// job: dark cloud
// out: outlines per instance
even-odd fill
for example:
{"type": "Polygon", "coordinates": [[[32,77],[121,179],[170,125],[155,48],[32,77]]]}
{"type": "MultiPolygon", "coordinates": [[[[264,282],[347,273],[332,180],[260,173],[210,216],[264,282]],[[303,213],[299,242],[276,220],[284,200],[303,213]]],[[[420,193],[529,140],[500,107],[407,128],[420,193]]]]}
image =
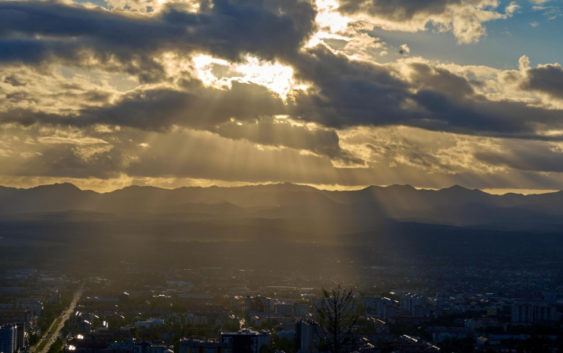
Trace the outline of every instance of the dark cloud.
{"type": "Polygon", "coordinates": [[[410,77],[412,87],[418,90],[431,90],[460,99],[466,98],[473,95],[474,91],[470,83],[464,78],[456,75],[444,69],[438,68],[422,63],[413,63],[409,65],[412,70],[410,77]]]}
{"type": "Polygon", "coordinates": [[[189,91],[159,90],[151,90],[138,92],[128,96],[115,106],[110,106],[97,109],[85,110],[77,119],[87,124],[94,124],[101,123],[134,127],[151,130],[160,130],[168,128],[173,125],[179,125],[197,128],[206,129],[234,118],[241,120],[253,119],[265,115],[269,116],[285,113],[285,107],[279,96],[274,94],[261,85],[233,82],[231,90],[225,90],[199,86],[189,91]]]}
{"type": "Polygon", "coordinates": [[[20,87],[25,86],[28,84],[25,81],[20,79],[17,75],[11,74],[9,75],[8,75],[3,78],[3,82],[4,82],[14,87],[20,87]]]}
{"type": "Polygon", "coordinates": [[[503,165],[515,169],[527,171],[542,172],[563,172],[563,150],[555,146],[549,144],[532,141],[517,141],[519,142],[507,143],[504,150],[500,151],[481,151],[475,154],[475,157],[487,163],[497,165],[503,165]]]}
{"type": "Polygon", "coordinates": [[[33,177],[37,176],[48,177],[106,178],[119,176],[127,157],[128,145],[132,144],[131,139],[136,139],[135,134],[128,133],[129,139],[124,136],[111,137],[119,148],[115,148],[104,140],[95,136],[96,132],[92,129],[87,129],[79,134],[76,129],[36,127],[26,128],[4,127],[0,130],[0,138],[4,141],[8,141],[10,148],[3,150],[0,145],[0,164],[2,168],[2,175],[7,175],[21,177],[33,177]]]}
{"type": "MultiPolygon", "coordinates": [[[[232,89],[226,90],[205,87],[195,83],[190,91],[181,91],[165,89],[159,89],[134,92],[123,97],[117,104],[100,107],[86,108],[77,113],[66,115],[44,113],[21,109],[0,113],[0,120],[6,122],[15,122],[24,125],[30,125],[38,123],[48,124],[78,126],[89,126],[97,124],[106,124],[131,127],[147,130],[165,130],[174,125],[180,125],[196,128],[207,129],[233,118],[245,120],[285,113],[286,109],[280,98],[264,87],[259,85],[233,82],[232,89]]],[[[95,93],[91,98],[99,99],[104,97],[95,93]]]]}
{"type": "MultiPolygon", "coordinates": [[[[82,43],[63,42],[55,40],[23,39],[6,39],[5,36],[9,33],[2,33],[4,36],[0,41],[0,62],[20,62],[25,64],[36,65],[44,61],[50,60],[59,57],[67,61],[79,60],[84,47],[82,43]]],[[[4,21],[1,17],[0,21],[4,21]]]]}
{"type": "Polygon", "coordinates": [[[211,130],[222,136],[235,139],[243,139],[265,145],[282,146],[298,149],[307,150],[349,163],[363,163],[363,161],[353,157],[348,153],[340,148],[339,138],[336,132],[330,129],[312,128],[305,126],[291,124],[290,122],[269,118],[262,118],[254,121],[250,121],[244,124],[236,121],[232,121],[219,125],[211,130]]]}
{"type": "MultiPolygon", "coordinates": [[[[417,15],[431,15],[443,13],[449,5],[457,5],[468,2],[463,0],[396,0],[392,1],[384,0],[340,0],[340,10],[346,13],[365,12],[388,18],[394,21],[406,21],[411,19],[417,15]]],[[[475,4],[479,1],[473,1],[475,4]]]]}
{"type": "Polygon", "coordinates": [[[88,158],[82,157],[75,146],[62,144],[60,145],[52,145],[43,149],[39,155],[33,158],[29,158],[18,164],[13,173],[19,176],[47,176],[51,177],[102,178],[118,177],[122,170],[126,159],[125,151],[112,150],[98,153],[88,158]]]}
{"type": "MultiPolygon", "coordinates": [[[[154,55],[167,50],[184,53],[196,50],[207,52],[233,60],[238,60],[241,54],[250,53],[269,59],[290,55],[298,49],[314,28],[314,10],[309,3],[297,0],[244,1],[215,0],[212,7],[203,7],[203,12],[191,13],[169,6],[161,14],[150,17],[136,17],[121,15],[100,9],[92,9],[55,3],[35,2],[0,2],[0,62],[21,62],[29,64],[37,64],[54,58],[70,62],[77,62],[90,55],[103,62],[118,60],[126,66],[126,71],[139,73],[152,72],[158,77],[160,66],[153,59],[154,55]]],[[[151,79],[150,75],[144,79],[151,79]]]]}
{"type": "Polygon", "coordinates": [[[507,101],[492,101],[474,93],[466,80],[445,70],[422,64],[411,64],[413,74],[407,80],[400,79],[400,74],[391,67],[350,60],[344,56],[334,54],[324,47],[318,47],[294,56],[291,62],[298,78],[312,83],[314,87],[308,92],[299,91],[286,105],[278,96],[262,86],[255,84],[233,82],[231,89],[223,90],[204,86],[197,80],[185,81],[184,90],[159,89],[138,91],[125,95],[117,104],[100,107],[84,108],[78,113],[65,116],[22,110],[13,110],[0,114],[0,121],[15,122],[26,125],[37,123],[63,124],[81,126],[104,124],[134,127],[149,130],[163,130],[175,125],[209,130],[233,118],[244,121],[286,113],[305,122],[315,122],[330,129],[361,125],[370,126],[397,125],[415,126],[433,130],[492,136],[551,139],[560,139],[556,136],[548,137],[537,132],[543,129],[562,129],[561,111],[528,106],[524,103],[507,101]]]}
{"type": "MultiPolygon", "coordinates": [[[[10,93],[6,93],[5,95],[5,99],[9,102],[18,103],[26,102],[27,103],[37,103],[35,97],[27,92],[22,90],[18,90],[20,91],[15,91],[10,93]]],[[[1,99],[0,102],[2,101],[1,99]]]]}
{"type": "MultiPolygon", "coordinates": [[[[487,136],[527,138],[536,139],[550,139],[540,132],[548,127],[557,129],[563,127],[563,122],[561,118],[561,111],[528,106],[526,103],[509,101],[492,101],[480,95],[474,98],[459,100],[434,91],[425,90],[415,93],[414,99],[424,110],[429,119],[412,123],[415,125],[431,129],[487,136]]],[[[558,141],[560,137],[554,136],[550,138],[558,141]]]]}
{"type": "MultiPolygon", "coordinates": [[[[152,17],[126,16],[104,10],[41,2],[0,2],[0,60],[21,61],[37,64],[50,58],[79,61],[91,55],[108,62],[120,61],[122,70],[139,74],[144,81],[156,81],[163,70],[153,58],[156,53],[168,50],[179,52],[202,50],[233,60],[239,60],[240,54],[249,52],[267,58],[278,58],[294,67],[297,78],[313,83],[313,90],[297,92],[286,104],[276,95],[259,85],[234,82],[230,91],[206,87],[194,80],[186,81],[182,90],[162,89],[147,89],[127,94],[115,104],[98,107],[86,107],[79,111],[65,114],[40,113],[35,110],[14,109],[0,114],[0,120],[28,125],[36,123],[62,124],[78,126],[106,124],[161,131],[175,125],[221,132],[230,137],[237,136],[274,145],[282,144],[280,137],[294,132],[269,133],[272,126],[263,123],[253,131],[242,132],[240,128],[226,125],[216,128],[234,118],[245,122],[278,114],[289,114],[295,119],[318,123],[328,128],[355,126],[407,125],[442,131],[458,132],[481,135],[544,138],[536,132],[547,126],[551,129],[563,127],[560,111],[528,106],[524,103],[503,101],[494,102],[476,94],[467,80],[446,70],[421,63],[410,64],[411,76],[403,78],[392,67],[351,60],[322,46],[305,50],[298,50],[313,28],[314,10],[309,3],[296,0],[255,0],[239,1],[215,0],[212,6],[203,6],[200,13],[190,13],[170,6],[152,17]]],[[[368,5],[396,17],[407,18],[421,12],[434,13],[460,1],[432,1],[426,2],[402,0],[394,3],[379,1],[342,1],[342,8],[350,11],[368,5]]],[[[560,85],[561,68],[553,65],[529,70],[527,88],[551,93],[556,96],[563,95],[560,85]]],[[[111,97],[101,92],[90,91],[80,95],[79,100],[97,103],[109,102],[111,97]]],[[[32,98],[16,92],[7,97],[12,103],[32,98]]],[[[332,147],[321,152],[335,157],[341,152],[332,147]]],[[[297,146],[290,138],[283,138],[284,145],[297,146]]],[[[319,153],[325,147],[305,147],[319,153]]]]}
{"type": "Polygon", "coordinates": [[[407,83],[393,76],[391,71],[385,67],[362,62],[352,61],[342,55],[335,55],[326,48],[319,46],[296,58],[292,63],[299,78],[313,83],[318,92],[313,94],[304,93],[297,95],[293,113],[305,120],[317,122],[327,126],[338,127],[358,125],[369,125],[392,124],[398,121],[404,121],[416,117],[415,112],[406,106],[407,101],[410,96],[407,83]]]}
{"type": "Polygon", "coordinates": [[[412,71],[411,82],[400,79],[400,74],[390,67],[351,60],[344,56],[335,54],[322,47],[317,47],[298,57],[293,63],[300,78],[314,83],[317,93],[298,95],[291,112],[305,120],[318,122],[323,125],[337,128],[360,125],[405,125],[421,127],[434,130],[493,136],[507,136],[527,138],[547,138],[537,132],[543,128],[563,128],[560,111],[527,106],[524,102],[501,101],[493,101],[474,93],[468,81],[443,69],[433,68],[425,64],[410,64],[412,71]]]}
{"type": "MultiPolygon", "coordinates": [[[[260,85],[241,83],[234,81],[231,89],[226,90],[204,87],[197,83],[191,83],[189,91],[164,90],[152,90],[136,92],[125,96],[118,104],[99,107],[86,107],[77,114],[63,115],[40,113],[23,110],[0,113],[0,118],[5,122],[17,122],[23,125],[46,124],[82,127],[104,124],[154,131],[165,131],[175,125],[211,131],[232,139],[244,139],[264,145],[279,146],[308,150],[350,163],[361,163],[359,159],[354,158],[340,148],[338,134],[333,130],[293,125],[287,122],[275,122],[272,116],[287,113],[287,108],[279,97],[260,85]]],[[[97,91],[89,91],[75,95],[82,101],[105,102],[109,95],[97,91]]],[[[25,101],[33,98],[22,91],[8,95],[7,100],[25,101]]]]}
{"type": "Polygon", "coordinates": [[[79,97],[83,100],[87,102],[104,103],[108,103],[111,97],[109,93],[98,90],[89,90],[79,95],[79,97]]]}
{"type": "Polygon", "coordinates": [[[552,64],[548,65],[545,65],[534,68],[528,69],[526,73],[526,78],[521,85],[522,88],[528,90],[532,90],[548,94],[549,95],[554,98],[563,99],[563,68],[557,64],[552,64]]]}

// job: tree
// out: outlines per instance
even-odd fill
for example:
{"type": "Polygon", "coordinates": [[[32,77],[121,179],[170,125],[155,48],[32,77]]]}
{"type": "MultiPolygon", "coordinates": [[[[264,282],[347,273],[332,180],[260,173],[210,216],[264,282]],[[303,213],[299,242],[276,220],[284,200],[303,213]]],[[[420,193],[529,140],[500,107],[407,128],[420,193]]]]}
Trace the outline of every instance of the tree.
{"type": "Polygon", "coordinates": [[[315,307],[317,318],[320,328],[321,339],[327,350],[331,353],[342,353],[349,352],[353,350],[354,341],[353,328],[357,322],[359,317],[356,312],[355,307],[355,302],[352,290],[346,289],[340,286],[330,290],[322,289],[323,297],[315,307]]]}

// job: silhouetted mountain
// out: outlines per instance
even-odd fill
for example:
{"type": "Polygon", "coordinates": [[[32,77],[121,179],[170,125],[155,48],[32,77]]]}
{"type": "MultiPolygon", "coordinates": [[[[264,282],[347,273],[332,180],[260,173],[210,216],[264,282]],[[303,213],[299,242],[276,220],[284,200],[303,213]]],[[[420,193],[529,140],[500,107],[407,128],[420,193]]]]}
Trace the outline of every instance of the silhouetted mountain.
{"type": "Polygon", "coordinates": [[[132,186],[109,193],[99,193],[81,190],[69,183],[41,186],[29,189],[0,188],[0,213],[5,215],[80,211],[120,215],[146,213],[155,215],[172,214],[182,217],[204,216],[209,217],[255,217],[287,219],[308,219],[346,224],[352,227],[369,227],[389,220],[405,222],[417,222],[463,226],[492,226],[509,229],[533,229],[537,227],[552,229],[563,223],[563,192],[528,196],[513,194],[499,196],[455,186],[440,190],[418,190],[408,185],[395,185],[387,187],[372,186],[358,191],[322,191],[311,187],[289,184],[258,185],[231,188],[213,187],[186,187],[172,190],[153,187],[132,186]]]}
{"type": "Polygon", "coordinates": [[[56,184],[27,189],[0,188],[0,263],[42,267],[47,264],[97,273],[100,267],[120,269],[124,260],[148,269],[169,267],[220,266],[227,268],[258,268],[276,272],[289,267],[298,272],[307,271],[316,276],[322,270],[328,277],[340,271],[344,277],[350,275],[349,267],[411,265],[485,264],[498,267],[545,263],[560,267],[563,262],[563,193],[527,196],[513,194],[498,196],[457,186],[441,190],[419,190],[407,185],[367,188],[355,191],[322,191],[311,187],[287,184],[247,186],[234,188],[209,187],[187,187],[173,190],[134,186],[108,193],[82,191],[70,184],[56,184]]]}

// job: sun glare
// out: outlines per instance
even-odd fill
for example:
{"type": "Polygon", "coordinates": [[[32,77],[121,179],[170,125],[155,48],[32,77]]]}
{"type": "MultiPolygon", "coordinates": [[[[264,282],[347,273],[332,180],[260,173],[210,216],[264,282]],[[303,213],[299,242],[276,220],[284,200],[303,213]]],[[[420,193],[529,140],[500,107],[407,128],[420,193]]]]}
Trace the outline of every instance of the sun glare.
{"type": "Polygon", "coordinates": [[[265,61],[252,56],[247,56],[245,61],[241,63],[233,63],[204,54],[200,54],[193,57],[192,60],[198,77],[205,85],[220,88],[229,88],[234,80],[235,81],[246,83],[252,83],[264,86],[284,99],[294,90],[301,90],[306,89],[306,85],[297,83],[294,78],[294,71],[292,67],[276,62],[265,61]]]}
{"type": "Polygon", "coordinates": [[[316,18],[317,25],[323,30],[327,30],[331,33],[341,32],[345,31],[347,27],[350,20],[342,15],[338,12],[339,2],[335,0],[317,0],[316,5],[318,12],[316,18]]]}

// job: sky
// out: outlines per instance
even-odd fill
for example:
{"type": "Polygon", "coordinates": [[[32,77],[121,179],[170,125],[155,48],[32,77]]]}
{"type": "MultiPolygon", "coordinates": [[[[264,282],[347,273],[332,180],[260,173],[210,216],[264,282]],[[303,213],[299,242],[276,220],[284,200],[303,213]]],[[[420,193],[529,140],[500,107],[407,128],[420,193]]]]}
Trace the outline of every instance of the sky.
{"type": "Polygon", "coordinates": [[[393,0],[189,0],[1,1],[0,6],[0,185],[23,187],[69,181],[80,187],[104,192],[134,184],[164,187],[223,185],[228,186],[289,182],[331,189],[352,189],[372,185],[408,184],[421,188],[443,188],[456,184],[485,190],[534,192],[563,189],[563,44],[563,0],[393,0]]]}

